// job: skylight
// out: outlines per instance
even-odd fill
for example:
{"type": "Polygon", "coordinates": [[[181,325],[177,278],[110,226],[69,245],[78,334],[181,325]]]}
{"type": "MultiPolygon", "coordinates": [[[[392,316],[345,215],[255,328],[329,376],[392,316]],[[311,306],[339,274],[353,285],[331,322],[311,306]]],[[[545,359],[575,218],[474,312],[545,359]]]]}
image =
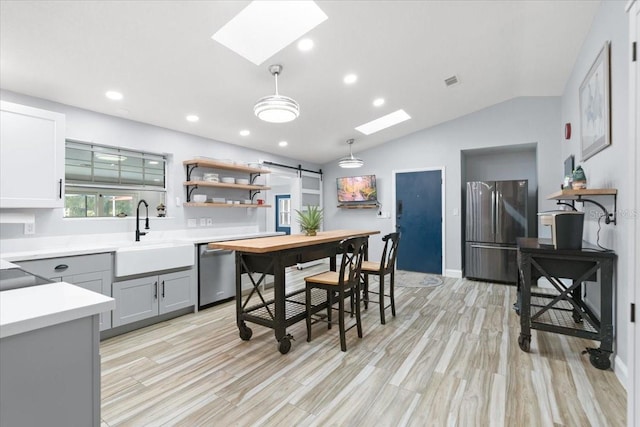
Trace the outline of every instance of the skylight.
{"type": "Polygon", "coordinates": [[[394,112],[369,122],[354,128],[358,131],[366,135],[369,135],[392,126],[407,120],[411,118],[404,110],[401,109],[394,112]]]}
{"type": "Polygon", "coordinates": [[[305,34],[322,22],[327,19],[327,15],[312,1],[253,1],[212,36],[213,39],[253,63],[259,65],[279,51],[305,34]]]}

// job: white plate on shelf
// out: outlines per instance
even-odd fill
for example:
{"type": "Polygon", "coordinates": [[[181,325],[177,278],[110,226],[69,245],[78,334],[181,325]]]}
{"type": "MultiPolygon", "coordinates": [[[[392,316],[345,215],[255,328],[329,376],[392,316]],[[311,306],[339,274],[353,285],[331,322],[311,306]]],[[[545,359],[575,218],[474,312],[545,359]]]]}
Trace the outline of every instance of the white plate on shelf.
{"type": "Polygon", "coordinates": [[[220,180],[224,183],[233,184],[235,183],[235,178],[231,177],[224,177],[220,180]]]}
{"type": "Polygon", "coordinates": [[[225,198],[215,197],[211,199],[212,204],[213,203],[226,203],[226,199],[225,198]]]}
{"type": "Polygon", "coordinates": [[[235,183],[244,185],[248,185],[249,184],[249,180],[244,178],[239,178],[235,180],[235,183]]]}

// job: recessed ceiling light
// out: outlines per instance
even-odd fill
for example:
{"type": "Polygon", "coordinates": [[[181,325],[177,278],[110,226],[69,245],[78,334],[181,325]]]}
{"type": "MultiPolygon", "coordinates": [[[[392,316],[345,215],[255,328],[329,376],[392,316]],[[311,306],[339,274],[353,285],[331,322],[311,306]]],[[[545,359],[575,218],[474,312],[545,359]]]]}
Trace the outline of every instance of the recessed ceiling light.
{"type": "Polygon", "coordinates": [[[250,131],[248,130],[242,130],[238,133],[242,136],[246,136],[250,135],[250,131]]]}
{"type": "Polygon", "coordinates": [[[384,98],[378,98],[373,101],[373,105],[377,107],[382,106],[385,102],[384,98]]]}
{"type": "Polygon", "coordinates": [[[107,91],[105,94],[106,97],[112,100],[122,100],[123,98],[123,94],[119,92],[115,91],[107,91]]]}
{"type": "Polygon", "coordinates": [[[186,118],[187,121],[191,122],[195,122],[199,121],[199,117],[196,115],[187,115],[186,118]]]}
{"type": "Polygon", "coordinates": [[[366,135],[369,135],[392,126],[407,120],[411,118],[404,110],[401,109],[394,112],[369,122],[355,128],[358,131],[366,135]]]}
{"type": "Polygon", "coordinates": [[[299,40],[297,46],[300,51],[308,51],[312,49],[314,45],[314,41],[308,38],[304,38],[304,39],[299,40]]]}
{"type": "Polygon", "coordinates": [[[288,144],[288,142],[286,141],[281,141],[277,144],[281,147],[286,147],[288,144]]]}
{"type": "Polygon", "coordinates": [[[343,80],[345,84],[352,84],[356,82],[358,77],[354,74],[349,74],[345,76],[343,80]]]}
{"type": "Polygon", "coordinates": [[[256,65],[259,65],[327,19],[327,15],[312,1],[253,1],[212,36],[213,39],[256,65]]]}

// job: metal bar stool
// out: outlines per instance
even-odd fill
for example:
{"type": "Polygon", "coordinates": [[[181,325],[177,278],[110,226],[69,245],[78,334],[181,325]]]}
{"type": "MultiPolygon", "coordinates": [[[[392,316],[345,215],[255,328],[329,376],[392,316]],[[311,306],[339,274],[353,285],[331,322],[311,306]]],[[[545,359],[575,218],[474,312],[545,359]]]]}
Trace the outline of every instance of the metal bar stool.
{"type": "Polygon", "coordinates": [[[363,261],[361,269],[362,277],[364,285],[363,288],[363,297],[365,309],[367,309],[369,302],[379,303],[381,324],[385,324],[385,309],[391,307],[392,316],[396,317],[394,290],[395,265],[397,249],[399,244],[400,236],[398,232],[394,232],[387,235],[382,238],[385,243],[380,262],[363,261]],[[379,292],[369,291],[369,275],[376,275],[379,279],[379,292]],[[389,293],[385,295],[385,286],[384,279],[387,274],[390,275],[389,284],[389,293]],[[370,301],[369,296],[369,292],[379,295],[379,301],[370,301]],[[385,297],[390,298],[390,303],[385,306],[385,297]]]}
{"type": "Polygon", "coordinates": [[[307,334],[307,341],[311,342],[311,332],[312,316],[327,308],[326,319],[318,316],[314,317],[314,321],[326,321],[331,329],[331,313],[335,299],[337,296],[338,308],[338,321],[340,332],[341,351],[346,351],[346,340],[345,331],[357,326],[358,337],[362,338],[362,327],[360,311],[360,275],[367,241],[367,237],[356,237],[343,240],[340,244],[340,249],[342,253],[342,258],[339,271],[328,271],[305,278],[305,298],[307,314],[306,320],[307,334]],[[312,300],[311,295],[312,289],[322,289],[327,291],[327,297],[325,301],[319,302],[312,300]],[[353,311],[355,311],[356,323],[345,329],[345,312],[353,315],[353,311]],[[351,311],[346,311],[344,301],[349,296],[351,300],[351,306],[356,308],[351,311]]]}

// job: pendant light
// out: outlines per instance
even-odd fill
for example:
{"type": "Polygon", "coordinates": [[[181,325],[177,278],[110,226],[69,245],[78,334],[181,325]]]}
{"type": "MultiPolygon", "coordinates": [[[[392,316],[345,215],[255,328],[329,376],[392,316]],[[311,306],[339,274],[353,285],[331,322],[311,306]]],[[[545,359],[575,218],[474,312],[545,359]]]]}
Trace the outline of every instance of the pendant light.
{"type": "Polygon", "coordinates": [[[281,73],[283,66],[276,64],[269,67],[269,72],[275,77],[275,95],[266,96],[258,100],[254,107],[254,112],[257,117],[264,121],[272,123],[282,123],[289,122],[295,119],[299,116],[299,104],[291,98],[284,96],[278,94],[278,75],[281,73]]]}
{"type": "Polygon", "coordinates": [[[349,156],[343,158],[339,160],[339,166],[343,168],[358,168],[364,165],[364,161],[360,159],[353,156],[352,151],[352,144],[354,143],[354,139],[350,139],[346,141],[349,146],[349,156]]]}

